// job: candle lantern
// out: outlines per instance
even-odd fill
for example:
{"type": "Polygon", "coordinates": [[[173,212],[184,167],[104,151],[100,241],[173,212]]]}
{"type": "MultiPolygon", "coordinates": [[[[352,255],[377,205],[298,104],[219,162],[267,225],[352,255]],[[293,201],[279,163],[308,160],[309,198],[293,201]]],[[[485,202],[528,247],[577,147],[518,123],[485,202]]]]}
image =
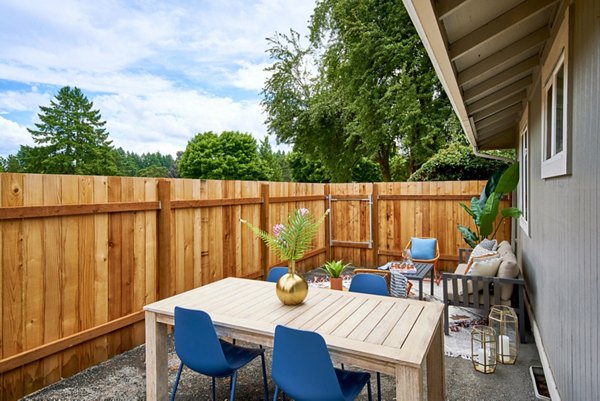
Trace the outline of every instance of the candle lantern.
{"type": "Polygon", "coordinates": [[[494,373],[496,368],[496,334],[494,329],[488,326],[476,325],[472,327],[471,338],[471,353],[473,366],[477,371],[488,374],[489,373],[494,373]]]}
{"type": "Polygon", "coordinates": [[[504,364],[515,364],[517,356],[519,338],[518,319],[514,309],[510,307],[501,305],[493,305],[489,315],[489,326],[495,330],[497,337],[496,344],[497,348],[496,353],[497,361],[504,364]]]}

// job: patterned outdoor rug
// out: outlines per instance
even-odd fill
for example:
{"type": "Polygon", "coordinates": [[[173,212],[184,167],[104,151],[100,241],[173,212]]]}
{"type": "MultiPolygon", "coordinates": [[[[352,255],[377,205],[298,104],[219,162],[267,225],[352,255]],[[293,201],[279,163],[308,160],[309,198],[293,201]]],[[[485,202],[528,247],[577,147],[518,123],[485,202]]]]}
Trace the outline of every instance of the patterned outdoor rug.
{"type": "MultiPolygon", "coordinates": [[[[449,306],[449,321],[450,331],[449,336],[445,336],[444,340],[445,348],[445,355],[452,357],[459,357],[470,360],[471,358],[471,327],[474,325],[487,325],[487,317],[484,312],[469,308],[465,308],[449,306]]],[[[315,269],[304,274],[304,276],[311,286],[322,288],[329,288],[329,279],[321,269],[315,269]]],[[[424,290],[424,301],[443,303],[443,289],[442,284],[438,285],[434,285],[434,292],[433,296],[429,293],[430,289],[429,281],[426,279],[423,286],[424,290]]],[[[351,268],[342,273],[344,287],[348,288],[351,280],[351,268]]],[[[418,300],[418,289],[414,285],[409,298],[418,300]]]]}

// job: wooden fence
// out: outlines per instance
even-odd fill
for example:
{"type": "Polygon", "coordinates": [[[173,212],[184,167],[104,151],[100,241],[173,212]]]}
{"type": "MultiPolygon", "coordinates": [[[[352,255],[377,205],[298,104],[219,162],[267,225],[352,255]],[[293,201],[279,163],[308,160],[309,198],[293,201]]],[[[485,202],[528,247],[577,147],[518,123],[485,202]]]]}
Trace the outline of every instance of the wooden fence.
{"type": "MultiPolygon", "coordinates": [[[[356,265],[374,267],[396,258],[411,236],[433,236],[439,238],[443,268],[452,269],[456,263],[458,246],[464,246],[455,224],[470,224],[469,217],[457,204],[480,193],[483,182],[327,184],[273,183],[115,177],[2,174],[0,178],[0,260],[2,265],[0,280],[0,400],[13,400],[111,357],[144,342],[143,305],[228,276],[262,278],[270,266],[282,263],[239,220],[243,218],[268,230],[295,208],[306,207],[318,215],[331,206],[331,218],[324,224],[314,241],[314,247],[297,266],[305,270],[321,265],[328,259],[343,259],[356,265]]],[[[510,238],[510,222],[506,222],[497,238],[510,238]]]]}

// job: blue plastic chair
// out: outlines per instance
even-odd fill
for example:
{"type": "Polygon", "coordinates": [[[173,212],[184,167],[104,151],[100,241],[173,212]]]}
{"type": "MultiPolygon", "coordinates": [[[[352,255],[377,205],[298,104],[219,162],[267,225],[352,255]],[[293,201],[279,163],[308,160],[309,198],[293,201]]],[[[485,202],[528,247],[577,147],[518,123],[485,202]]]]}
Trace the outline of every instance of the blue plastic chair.
{"type": "Polygon", "coordinates": [[[275,330],[272,369],[272,376],[276,386],[273,401],[277,400],[279,389],[297,401],[345,401],[354,400],[367,384],[368,398],[371,401],[370,373],[347,371],[334,368],[324,339],[318,333],[300,330],[278,325],[275,330]]]}
{"type": "Polygon", "coordinates": [[[352,277],[352,279],[349,290],[351,292],[356,292],[370,294],[374,295],[389,296],[389,291],[387,283],[385,279],[381,276],[374,274],[357,274],[352,277]]]}
{"type": "Polygon", "coordinates": [[[281,276],[288,273],[288,268],[286,267],[275,267],[271,268],[268,274],[267,281],[268,282],[277,282],[281,276]]]}
{"type": "MultiPolygon", "coordinates": [[[[353,277],[350,286],[349,291],[370,294],[374,295],[389,296],[389,291],[386,280],[381,276],[373,274],[359,274],[354,276],[353,277]]],[[[378,371],[376,377],[377,383],[378,397],[378,401],[381,401],[381,383],[380,374],[378,371]]]]}
{"type": "Polygon", "coordinates": [[[172,401],[175,397],[182,370],[184,365],[199,373],[212,377],[212,401],[216,400],[216,378],[229,376],[231,380],[231,389],[230,400],[234,401],[236,387],[237,371],[260,355],[262,360],[263,381],[265,401],[269,399],[264,353],[264,349],[254,349],[237,346],[219,339],[210,316],[206,312],[199,310],[193,310],[175,307],[175,350],[181,361],[177,374],[171,398],[172,401]]]}

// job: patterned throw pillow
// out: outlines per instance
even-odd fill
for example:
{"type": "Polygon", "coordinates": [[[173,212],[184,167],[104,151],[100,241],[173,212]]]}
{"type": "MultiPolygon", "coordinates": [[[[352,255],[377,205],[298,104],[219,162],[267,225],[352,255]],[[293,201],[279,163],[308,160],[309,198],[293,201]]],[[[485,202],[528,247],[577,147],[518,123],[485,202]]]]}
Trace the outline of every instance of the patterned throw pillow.
{"type": "Polygon", "coordinates": [[[478,244],[473,250],[471,254],[467,263],[469,266],[471,263],[473,258],[480,257],[486,255],[499,254],[496,252],[494,252],[484,247],[480,244],[478,244]]]}
{"type": "Polygon", "coordinates": [[[484,248],[489,250],[490,251],[496,251],[497,249],[497,240],[494,240],[484,239],[480,242],[479,246],[480,245],[484,248]]]}

